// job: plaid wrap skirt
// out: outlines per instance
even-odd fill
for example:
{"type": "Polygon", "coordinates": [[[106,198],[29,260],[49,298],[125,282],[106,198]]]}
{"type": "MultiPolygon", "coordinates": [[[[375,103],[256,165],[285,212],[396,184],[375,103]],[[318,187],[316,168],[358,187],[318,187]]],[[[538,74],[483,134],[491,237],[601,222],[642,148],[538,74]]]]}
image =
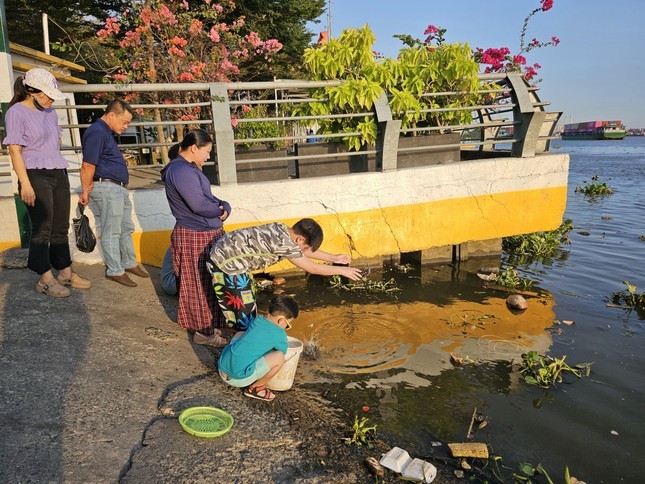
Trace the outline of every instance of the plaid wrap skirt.
{"type": "Polygon", "coordinates": [[[213,333],[214,328],[225,326],[221,318],[221,312],[213,288],[210,274],[205,263],[210,259],[210,253],[214,244],[224,233],[223,229],[219,229],[207,231],[197,231],[181,227],[175,226],[171,235],[172,258],[173,270],[177,276],[179,291],[177,322],[182,327],[208,335],[213,333]]]}

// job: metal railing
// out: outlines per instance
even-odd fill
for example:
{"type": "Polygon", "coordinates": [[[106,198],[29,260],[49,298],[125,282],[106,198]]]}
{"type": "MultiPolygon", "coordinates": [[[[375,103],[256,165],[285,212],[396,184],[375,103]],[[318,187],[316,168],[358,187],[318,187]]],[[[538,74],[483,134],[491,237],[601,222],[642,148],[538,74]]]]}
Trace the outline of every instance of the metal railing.
{"type": "MultiPolygon", "coordinates": [[[[325,165],[350,165],[339,173],[358,171],[386,171],[400,168],[399,159],[406,154],[453,150],[453,161],[459,161],[461,153],[466,153],[468,159],[487,158],[494,154],[501,156],[529,157],[547,151],[560,113],[547,113],[544,108],[550,104],[539,100],[536,88],[528,85],[519,74],[479,74],[481,89],[475,92],[489,96],[487,104],[457,106],[422,110],[422,114],[464,112],[472,114],[472,122],[448,126],[417,126],[401,129],[401,114],[390,111],[387,94],[383,91],[371,112],[342,113],[313,116],[293,115],[294,108],[303,103],[318,103],[326,100],[312,96],[312,90],[340,85],[341,81],[316,81],[282,80],[262,82],[96,85],[65,85],[62,90],[69,93],[125,98],[141,114],[132,121],[129,135],[121,136],[120,148],[138,156],[138,164],[132,170],[163,164],[167,159],[167,149],[181,138],[181,131],[200,127],[214,134],[214,160],[209,175],[213,183],[230,184],[246,181],[257,181],[257,177],[243,178],[242,171],[270,172],[273,166],[277,171],[271,176],[281,178],[298,178],[300,166],[318,164],[320,169],[313,173],[325,174],[325,165]],[[365,146],[359,151],[349,151],[336,148],[329,152],[308,154],[312,145],[323,145],[322,141],[332,141],[362,136],[358,131],[316,134],[313,130],[323,120],[340,120],[354,118],[372,118],[379,128],[375,146],[365,146]],[[452,142],[436,142],[429,146],[401,146],[399,140],[408,136],[420,137],[440,133],[453,133],[452,142]],[[274,126],[278,135],[253,135],[253,126],[274,126]],[[242,149],[263,144],[269,144],[281,148],[259,154],[253,149],[242,149]],[[266,107],[266,116],[252,117],[243,115],[253,107],[266,107]],[[164,94],[169,91],[186,102],[164,102],[164,94]]],[[[67,113],[67,122],[60,126],[69,132],[70,145],[62,147],[64,151],[80,153],[81,147],[81,130],[90,125],[78,122],[79,114],[85,111],[100,112],[106,104],[75,104],[68,99],[64,106],[54,106],[67,113]]],[[[462,94],[457,92],[423,93],[424,99],[462,94]]]]}

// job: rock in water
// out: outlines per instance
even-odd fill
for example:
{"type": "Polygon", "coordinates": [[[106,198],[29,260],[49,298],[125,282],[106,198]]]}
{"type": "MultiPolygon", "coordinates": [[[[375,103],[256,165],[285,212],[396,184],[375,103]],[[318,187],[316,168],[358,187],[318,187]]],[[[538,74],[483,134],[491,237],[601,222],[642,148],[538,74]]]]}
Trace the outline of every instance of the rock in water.
{"type": "Polygon", "coordinates": [[[509,308],[517,310],[525,310],[528,308],[528,304],[524,297],[520,295],[515,294],[510,296],[506,299],[506,303],[509,308]]]}

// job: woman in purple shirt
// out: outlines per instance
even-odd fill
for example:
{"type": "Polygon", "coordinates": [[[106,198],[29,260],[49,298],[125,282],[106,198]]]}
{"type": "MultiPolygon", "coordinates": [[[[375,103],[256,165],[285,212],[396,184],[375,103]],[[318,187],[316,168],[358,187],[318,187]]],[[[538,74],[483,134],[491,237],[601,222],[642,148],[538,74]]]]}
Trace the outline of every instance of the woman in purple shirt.
{"type": "Polygon", "coordinates": [[[29,246],[28,267],[40,275],[35,291],[54,297],[68,297],[71,293],[67,286],[75,288],[90,288],[92,283],[72,271],[68,239],[70,208],[70,188],[67,172],[68,163],[60,153],[62,129],[58,126],[57,115],[52,106],[54,100],[64,99],[65,95],[58,89],[58,84],[54,76],[46,70],[36,68],[28,71],[25,76],[17,79],[14,85],[14,95],[6,114],[6,127],[7,135],[2,144],[8,146],[13,168],[17,175],[19,193],[27,208],[31,223],[31,236],[29,246]],[[52,268],[58,271],[58,277],[53,277],[52,268]]]}
{"type": "Polygon", "coordinates": [[[170,162],[162,171],[162,179],[165,184],[166,196],[176,223],[171,236],[172,260],[174,272],[177,276],[179,292],[177,324],[194,332],[193,343],[224,347],[226,341],[217,327],[220,319],[220,311],[206,264],[214,244],[223,234],[223,222],[230,214],[231,208],[228,203],[215,197],[212,193],[209,179],[200,171],[209,158],[212,147],[212,139],[205,130],[195,129],[187,134],[179,146],[179,155],[170,162]]]}

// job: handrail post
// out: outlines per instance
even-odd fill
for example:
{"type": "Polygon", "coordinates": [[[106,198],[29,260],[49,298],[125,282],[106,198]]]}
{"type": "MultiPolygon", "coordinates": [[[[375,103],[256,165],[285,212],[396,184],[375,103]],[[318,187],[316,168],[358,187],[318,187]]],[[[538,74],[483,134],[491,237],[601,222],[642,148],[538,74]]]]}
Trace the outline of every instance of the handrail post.
{"type": "Polygon", "coordinates": [[[376,144],[377,156],[377,166],[380,166],[383,172],[397,170],[398,147],[401,122],[400,120],[393,120],[387,96],[384,91],[374,104],[376,121],[378,126],[378,131],[376,144]]]}
{"type": "Polygon", "coordinates": [[[219,185],[232,184],[237,184],[236,158],[235,155],[234,136],[231,122],[230,107],[226,83],[211,83],[209,86],[209,92],[211,101],[213,121],[219,178],[219,185]]]}
{"type": "Polygon", "coordinates": [[[536,149],[541,129],[547,115],[546,111],[540,110],[536,111],[533,105],[526,83],[519,73],[509,73],[507,76],[508,81],[512,88],[513,101],[516,106],[513,111],[515,120],[521,123],[516,126],[514,137],[517,141],[512,144],[512,156],[519,157],[530,157],[535,156],[536,149]]]}

